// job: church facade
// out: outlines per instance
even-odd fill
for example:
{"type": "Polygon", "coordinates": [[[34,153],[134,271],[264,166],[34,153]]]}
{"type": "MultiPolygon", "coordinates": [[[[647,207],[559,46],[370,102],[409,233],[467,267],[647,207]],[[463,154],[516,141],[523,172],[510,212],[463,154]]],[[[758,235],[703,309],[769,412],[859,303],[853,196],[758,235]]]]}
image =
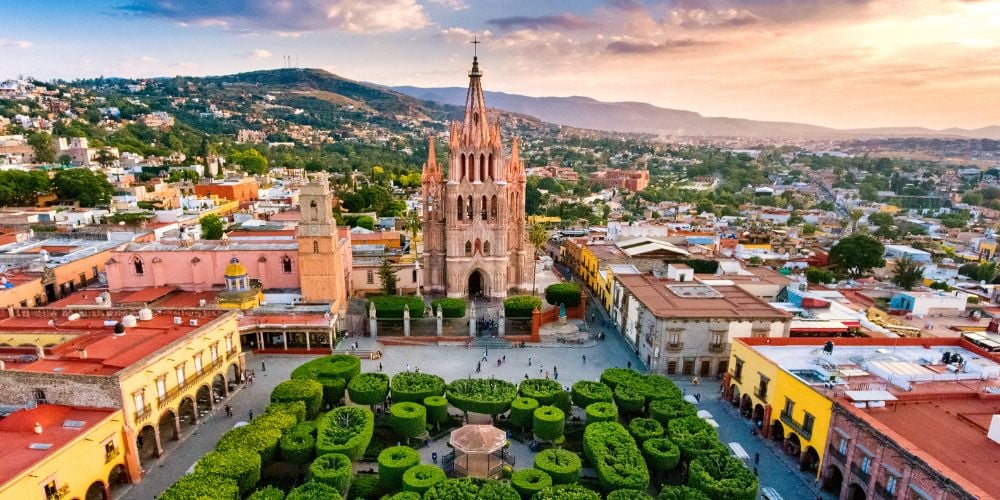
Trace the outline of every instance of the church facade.
{"type": "Polygon", "coordinates": [[[530,283],[534,267],[534,256],[526,240],[525,215],[525,170],[519,155],[517,138],[512,139],[509,154],[504,149],[498,121],[490,116],[484,101],[478,58],[474,58],[469,83],[464,119],[450,126],[448,167],[447,175],[436,162],[433,137],[430,141],[428,158],[422,172],[424,267],[424,289],[431,293],[445,293],[450,297],[489,297],[502,298],[530,283]]]}

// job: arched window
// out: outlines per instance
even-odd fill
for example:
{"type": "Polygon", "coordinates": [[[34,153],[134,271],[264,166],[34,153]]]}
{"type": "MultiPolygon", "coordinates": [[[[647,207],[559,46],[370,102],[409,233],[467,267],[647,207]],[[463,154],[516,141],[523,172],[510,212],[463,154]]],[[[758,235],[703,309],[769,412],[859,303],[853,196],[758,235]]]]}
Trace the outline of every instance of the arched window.
{"type": "Polygon", "coordinates": [[[498,199],[496,195],[493,195],[491,199],[490,218],[495,221],[498,217],[498,199]]]}
{"type": "Polygon", "coordinates": [[[474,219],[473,197],[471,195],[466,199],[467,203],[466,218],[470,221],[474,219]]]}
{"type": "Polygon", "coordinates": [[[313,243],[313,253],[319,253],[319,242],[316,240],[315,240],[311,243],[313,243]]]}
{"type": "Polygon", "coordinates": [[[313,201],[310,201],[310,206],[312,214],[311,213],[313,222],[314,221],[318,221],[319,219],[317,204],[315,200],[311,200],[313,201]]]}
{"type": "Polygon", "coordinates": [[[482,243],[481,241],[478,237],[475,241],[475,252],[477,253],[481,253],[482,249],[482,243]]]}
{"type": "Polygon", "coordinates": [[[486,158],[485,154],[480,154],[479,173],[480,171],[479,179],[484,182],[486,178],[486,158]]]}
{"type": "Polygon", "coordinates": [[[472,254],[472,245],[471,241],[467,241],[465,244],[465,253],[467,256],[472,254]]]}
{"type": "Polygon", "coordinates": [[[475,156],[469,153],[468,158],[468,180],[471,182],[475,182],[476,172],[475,156]]]}
{"type": "Polygon", "coordinates": [[[134,271],[138,275],[144,275],[144,265],[142,259],[137,256],[133,258],[134,271]]]}
{"type": "Polygon", "coordinates": [[[285,273],[291,273],[292,271],[292,261],[289,256],[284,256],[282,260],[281,259],[282,271],[285,273]]]}
{"type": "Polygon", "coordinates": [[[490,180],[495,180],[495,176],[496,174],[495,169],[495,165],[494,156],[491,152],[488,158],[488,174],[490,180]]]}
{"type": "Polygon", "coordinates": [[[461,154],[463,155],[460,155],[461,159],[461,175],[459,179],[460,180],[461,180],[465,179],[467,172],[467,157],[465,154],[461,154]]]}
{"type": "Polygon", "coordinates": [[[481,212],[481,219],[485,221],[488,217],[488,207],[487,198],[485,195],[482,197],[481,212]]]}
{"type": "Polygon", "coordinates": [[[457,201],[457,220],[461,221],[463,218],[463,210],[464,206],[463,202],[463,198],[462,196],[458,196],[457,201]]]}
{"type": "Polygon", "coordinates": [[[491,248],[490,243],[491,242],[487,241],[483,243],[483,254],[488,256],[489,254],[490,256],[491,248]]]}

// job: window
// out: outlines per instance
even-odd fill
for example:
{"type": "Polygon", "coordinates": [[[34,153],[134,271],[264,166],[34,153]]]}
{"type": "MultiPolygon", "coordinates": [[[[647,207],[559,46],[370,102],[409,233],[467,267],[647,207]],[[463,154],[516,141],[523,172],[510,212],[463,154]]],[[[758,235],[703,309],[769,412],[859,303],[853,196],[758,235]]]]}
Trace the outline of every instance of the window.
{"type": "Polygon", "coordinates": [[[133,394],[133,402],[135,406],[137,415],[141,415],[145,414],[146,410],[145,406],[144,395],[142,391],[138,391],[133,394]]]}
{"type": "Polygon", "coordinates": [[[46,395],[44,390],[40,388],[36,388],[34,391],[34,397],[36,402],[44,405],[47,401],[46,395]]]}
{"type": "Polygon", "coordinates": [[[142,260],[138,257],[134,257],[133,262],[135,274],[140,275],[144,275],[144,266],[142,260]]]}
{"type": "Polygon", "coordinates": [[[466,218],[471,221],[474,217],[473,198],[474,197],[470,196],[466,199],[466,218]]]}
{"type": "Polygon", "coordinates": [[[738,358],[736,358],[734,373],[733,377],[738,381],[741,381],[744,361],[738,358]]]}
{"type": "Polygon", "coordinates": [[[759,373],[760,382],[758,388],[757,396],[762,399],[766,398],[769,381],[769,378],[759,373]]]}
{"type": "Polygon", "coordinates": [[[720,332],[713,332],[712,335],[711,340],[711,344],[717,346],[722,344],[722,333],[720,332]]]}
{"type": "Polygon", "coordinates": [[[795,403],[790,399],[786,398],[785,403],[784,410],[781,412],[789,417],[793,416],[793,412],[795,403]]]}
{"type": "Polygon", "coordinates": [[[162,376],[156,379],[157,397],[161,398],[165,397],[166,391],[165,382],[166,376],[162,376]]]}
{"type": "Polygon", "coordinates": [[[812,433],[814,423],[815,421],[815,417],[806,411],[804,414],[802,427],[804,431],[808,433],[812,433]]]}
{"type": "Polygon", "coordinates": [[[98,278],[99,272],[97,265],[92,267],[93,278],[96,279],[98,278]]]}
{"type": "Polygon", "coordinates": [[[495,194],[491,199],[491,203],[490,216],[492,220],[496,220],[498,217],[498,200],[495,194]]]}
{"type": "Polygon", "coordinates": [[[85,272],[79,274],[79,278],[80,286],[84,288],[87,284],[87,277],[85,272]]]}
{"type": "Polygon", "coordinates": [[[210,346],[210,358],[212,362],[215,362],[218,358],[218,343],[216,343],[210,346]]]}
{"type": "Polygon", "coordinates": [[[55,479],[53,479],[44,485],[44,492],[47,499],[60,498],[60,494],[55,479]]]}
{"type": "Polygon", "coordinates": [[[184,365],[179,365],[175,368],[177,381],[178,386],[183,386],[185,381],[185,374],[184,365]]]}
{"type": "Polygon", "coordinates": [[[840,438],[838,446],[837,449],[840,454],[846,456],[848,443],[848,440],[844,438],[840,438]]]}
{"type": "Polygon", "coordinates": [[[467,255],[471,255],[472,253],[472,245],[471,241],[467,241],[465,245],[465,254],[467,255]]]}
{"type": "Polygon", "coordinates": [[[374,271],[372,270],[367,270],[367,274],[366,279],[367,284],[373,284],[374,282],[374,271]]]}
{"type": "Polygon", "coordinates": [[[871,470],[872,460],[871,456],[865,455],[862,457],[860,469],[866,474],[870,474],[871,470]]]}
{"type": "Polygon", "coordinates": [[[677,361],[673,360],[667,362],[667,373],[670,374],[676,374],[677,368],[677,361]]]}
{"type": "Polygon", "coordinates": [[[412,282],[415,283],[417,282],[417,270],[415,269],[413,270],[412,271],[412,282]]]}
{"type": "Polygon", "coordinates": [[[491,242],[487,241],[483,243],[483,251],[484,255],[490,255],[491,249],[490,243],[491,242]]]}
{"type": "Polygon", "coordinates": [[[285,273],[291,273],[292,271],[292,261],[289,256],[284,256],[281,262],[282,270],[285,273]]]}
{"type": "Polygon", "coordinates": [[[319,242],[316,240],[315,239],[312,243],[313,249],[313,253],[315,254],[319,253],[319,242]]]}
{"type": "Polygon", "coordinates": [[[680,344],[679,333],[679,332],[675,330],[671,330],[669,334],[668,341],[671,346],[675,346],[680,344]]]}
{"type": "Polygon", "coordinates": [[[230,353],[233,349],[233,342],[232,337],[231,335],[226,337],[226,351],[230,353]]]}
{"type": "Polygon", "coordinates": [[[894,475],[888,474],[886,479],[885,488],[885,492],[895,495],[898,485],[898,478],[894,475]]]}
{"type": "Polygon", "coordinates": [[[686,358],[683,360],[682,373],[683,375],[687,375],[689,376],[694,374],[695,358],[686,358]]]}
{"type": "Polygon", "coordinates": [[[105,463],[109,463],[109,462],[120,454],[119,450],[116,447],[115,443],[112,439],[108,439],[108,441],[104,443],[105,455],[105,463]]]}
{"type": "MultiPolygon", "coordinates": [[[[463,209],[464,205],[462,196],[459,196],[457,200],[457,220],[463,220],[463,209]]],[[[464,169],[464,155],[463,157],[463,171],[464,169]]],[[[464,171],[463,174],[464,177],[464,171]]]]}
{"type": "Polygon", "coordinates": [[[194,356],[194,360],[195,370],[197,374],[201,374],[202,370],[202,358],[201,353],[199,353],[194,356]]]}

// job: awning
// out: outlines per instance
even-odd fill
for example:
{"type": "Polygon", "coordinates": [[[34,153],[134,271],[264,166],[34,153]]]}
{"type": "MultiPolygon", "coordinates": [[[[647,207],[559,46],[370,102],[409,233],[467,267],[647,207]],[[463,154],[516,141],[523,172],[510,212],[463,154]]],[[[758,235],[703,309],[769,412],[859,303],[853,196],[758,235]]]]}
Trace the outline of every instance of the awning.
{"type": "Polygon", "coordinates": [[[878,401],[894,401],[898,399],[888,391],[880,390],[872,390],[868,391],[845,391],[845,395],[853,401],[857,402],[878,401]]]}

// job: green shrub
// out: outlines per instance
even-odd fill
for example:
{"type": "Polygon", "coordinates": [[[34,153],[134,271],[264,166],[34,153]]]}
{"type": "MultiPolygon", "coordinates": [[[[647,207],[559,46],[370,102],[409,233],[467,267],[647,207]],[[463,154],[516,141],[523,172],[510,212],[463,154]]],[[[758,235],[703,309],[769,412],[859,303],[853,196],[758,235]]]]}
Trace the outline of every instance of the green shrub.
{"type": "Polygon", "coordinates": [[[274,403],[287,403],[297,401],[305,402],[306,416],[305,420],[313,420],[318,413],[323,402],[323,387],[318,381],[307,379],[292,379],[280,383],[273,390],[271,394],[270,401],[274,403]]]}
{"type": "Polygon", "coordinates": [[[426,433],[426,409],[420,404],[409,402],[402,403],[394,403],[390,409],[390,425],[397,434],[406,438],[412,438],[420,436],[426,433]]]}
{"type": "Polygon", "coordinates": [[[541,406],[533,411],[533,434],[543,441],[553,441],[562,436],[564,431],[565,415],[562,410],[552,406],[541,406]]]}
{"type": "Polygon", "coordinates": [[[224,477],[235,481],[241,493],[246,493],[252,490],[260,479],[261,471],[260,455],[251,451],[227,451],[225,452],[209,452],[200,458],[195,467],[195,474],[224,477]]]}
{"type": "Polygon", "coordinates": [[[285,500],[343,500],[341,493],[334,488],[326,484],[314,481],[310,481],[291,490],[285,500]]]}
{"type": "Polygon", "coordinates": [[[635,370],[623,368],[610,368],[603,370],[600,381],[613,390],[621,383],[628,382],[632,382],[641,383],[643,380],[643,376],[635,370]]]}
{"type": "Polygon", "coordinates": [[[565,450],[557,448],[551,448],[540,452],[535,456],[534,463],[534,468],[543,471],[551,477],[553,484],[572,484],[579,481],[580,473],[582,466],[582,462],[579,456],[575,453],[565,450]]]}
{"type": "Polygon", "coordinates": [[[581,286],[577,283],[564,282],[550,285],[545,289],[545,294],[546,302],[552,305],[558,306],[563,305],[567,308],[572,308],[578,306],[581,302],[581,286]]]}
{"type": "Polygon", "coordinates": [[[274,413],[281,413],[296,417],[296,423],[307,421],[306,414],[306,404],[302,401],[292,401],[294,402],[276,403],[269,403],[265,409],[265,414],[274,413]]]}
{"type": "Polygon", "coordinates": [[[661,375],[655,374],[649,374],[644,377],[643,381],[644,393],[647,405],[656,400],[675,398],[681,399],[682,395],[681,391],[673,381],[661,375]]]}
{"type": "Polygon", "coordinates": [[[325,484],[333,488],[342,494],[346,491],[350,484],[353,473],[353,467],[350,458],[345,455],[338,453],[331,453],[318,456],[309,467],[309,476],[311,481],[325,484]]]}
{"type": "Polygon", "coordinates": [[[166,500],[199,500],[204,499],[239,500],[241,496],[239,486],[232,478],[213,475],[195,474],[184,475],[164,491],[158,498],[166,500]]]}
{"type": "Polygon", "coordinates": [[[449,406],[446,397],[436,395],[434,396],[429,396],[423,400],[423,404],[426,409],[427,417],[427,422],[436,426],[440,426],[441,423],[447,422],[449,418],[449,414],[448,410],[449,406]]]}
{"type": "Polygon", "coordinates": [[[628,489],[645,490],[650,480],[647,466],[634,440],[624,427],[615,422],[601,422],[588,425],[584,431],[583,448],[585,455],[594,468],[601,488],[608,492],[618,489],[628,489]]]}
{"type": "Polygon", "coordinates": [[[406,446],[395,446],[383,450],[378,456],[378,464],[379,480],[382,487],[391,490],[398,490],[402,485],[402,476],[409,469],[419,464],[421,458],[418,452],[411,448],[406,446]]]}
{"type": "Polygon", "coordinates": [[[608,386],[600,382],[582,380],[573,384],[571,393],[573,404],[581,408],[586,408],[593,403],[602,402],[610,403],[613,402],[613,392],[608,386]]]}
{"type": "Polygon", "coordinates": [[[390,380],[387,374],[381,373],[362,373],[351,380],[347,385],[347,389],[351,402],[361,405],[374,405],[384,403],[389,393],[389,386],[390,380]]]}
{"type": "Polygon", "coordinates": [[[445,472],[436,466],[430,465],[417,465],[410,468],[402,475],[403,491],[410,491],[422,494],[438,483],[447,479],[445,472]]]}
{"type": "Polygon", "coordinates": [[[563,485],[555,485],[541,490],[531,497],[531,500],[601,500],[601,495],[585,487],[576,484],[568,485],[563,485]]]}
{"type": "Polygon", "coordinates": [[[690,416],[670,420],[668,427],[668,438],[678,446],[684,459],[689,461],[696,457],[708,454],[716,454],[721,450],[722,446],[718,439],[717,431],[704,420],[696,416],[690,416]]]}
{"type": "Polygon", "coordinates": [[[695,406],[679,398],[665,398],[667,399],[657,400],[650,403],[649,408],[650,417],[658,421],[662,426],[668,426],[670,421],[674,419],[692,416],[696,416],[697,410],[695,406]]]}
{"type": "Polygon", "coordinates": [[[538,469],[521,469],[513,472],[511,479],[511,484],[523,498],[529,498],[542,489],[552,486],[552,478],[546,473],[538,469]]]}
{"type": "Polygon", "coordinates": [[[315,359],[301,365],[292,372],[291,379],[308,379],[317,380],[323,387],[323,398],[326,405],[334,406],[343,398],[347,383],[361,372],[361,366],[360,359],[355,356],[340,354],[315,359]]]}
{"type": "Polygon", "coordinates": [[[657,438],[663,436],[664,432],[663,426],[655,420],[650,418],[633,418],[629,424],[628,430],[633,437],[640,446],[648,439],[657,438]]]}
{"type": "Polygon", "coordinates": [[[554,399],[557,394],[564,392],[563,387],[558,381],[543,379],[528,379],[522,381],[519,386],[519,392],[520,396],[535,399],[541,406],[552,405],[554,399]]]}
{"type": "Polygon", "coordinates": [[[323,386],[323,398],[324,402],[327,407],[333,407],[339,404],[344,397],[347,383],[343,380],[338,378],[322,378],[317,381],[323,386]]]}
{"type": "Polygon", "coordinates": [[[622,489],[620,490],[616,490],[611,492],[607,495],[606,500],[652,500],[652,497],[645,492],[637,490],[622,489]]]}
{"type": "Polygon", "coordinates": [[[537,400],[527,397],[520,397],[512,400],[509,417],[509,421],[512,426],[525,430],[531,427],[533,420],[534,411],[540,406],[537,400]]]}
{"type": "Polygon", "coordinates": [[[466,300],[461,298],[442,298],[431,301],[432,310],[436,313],[439,308],[441,309],[443,319],[444,318],[463,318],[466,313],[466,300]]]}
{"type": "Polygon", "coordinates": [[[285,492],[273,486],[267,486],[257,490],[248,497],[247,500],[285,500],[285,492]]]}
{"type": "Polygon", "coordinates": [[[393,376],[391,382],[391,394],[393,403],[406,402],[422,403],[427,397],[444,395],[446,385],[445,381],[440,377],[432,374],[409,372],[402,372],[393,376]]]}
{"type": "Polygon", "coordinates": [[[299,424],[288,431],[282,436],[280,442],[281,456],[284,462],[291,464],[298,465],[309,463],[315,447],[315,439],[312,433],[315,431],[315,427],[307,425],[299,424]]]}
{"type": "Polygon", "coordinates": [[[421,500],[422,498],[421,494],[416,492],[410,491],[403,491],[395,494],[388,498],[388,500],[421,500]]]}
{"type": "Polygon", "coordinates": [[[606,402],[598,402],[587,406],[585,410],[586,424],[588,425],[600,422],[617,422],[618,418],[618,408],[614,403],[606,402]]]}
{"type": "Polygon", "coordinates": [[[368,408],[352,406],[353,407],[340,407],[320,416],[317,422],[317,437],[316,444],[317,456],[329,453],[341,453],[356,461],[362,457],[370,442],[374,431],[374,416],[368,408]]]}
{"type": "Polygon", "coordinates": [[[679,463],[681,453],[679,447],[667,438],[660,437],[646,440],[642,445],[642,451],[651,469],[661,472],[671,470],[679,463]]]}
{"type": "Polygon", "coordinates": [[[466,412],[496,415],[506,412],[517,393],[516,387],[510,382],[494,379],[458,379],[449,384],[447,388],[446,396],[450,404],[461,410],[466,412]]]}
{"type": "Polygon", "coordinates": [[[515,319],[528,319],[532,317],[532,314],[535,309],[541,310],[542,305],[540,297],[526,295],[519,295],[506,298],[504,302],[505,317],[515,319]]]}
{"type": "Polygon", "coordinates": [[[369,298],[369,302],[376,308],[376,318],[381,319],[403,319],[404,307],[409,306],[410,319],[423,318],[424,314],[425,303],[421,297],[411,296],[401,296],[392,295],[388,296],[374,296],[369,298]]]}
{"type": "Polygon", "coordinates": [[[379,498],[382,491],[379,476],[375,474],[365,473],[355,475],[352,480],[348,498],[351,500],[366,500],[369,498],[379,498]]]}
{"type": "Polygon", "coordinates": [[[727,455],[719,455],[708,457],[704,456],[693,459],[689,465],[688,485],[703,492],[712,500],[754,500],[757,494],[758,486],[757,477],[737,458],[727,455]]]}
{"type": "Polygon", "coordinates": [[[614,400],[622,412],[627,413],[642,413],[645,403],[645,397],[640,384],[627,382],[618,384],[614,390],[614,400]]]}
{"type": "Polygon", "coordinates": [[[670,485],[664,485],[664,486],[657,498],[657,500],[710,500],[708,496],[701,491],[691,487],[682,485],[678,486],[670,485]]]}
{"type": "Polygon", "coordinates": [[[265,428],[278,430],[283,433],[299,423],[298,415],[302,413],[301,408],[301,402],[277,405],[268,405],[269,410],[253,420],[248,427],[265,428]]]}
{"type": "Polygon", "coordinates": [[[502,481],[473,478],[458,478],[438,482],[424,493],[423,500],[454,500],[463,499],[520,500],[520,495],[508,484],[502,481]]]}
{"type": "Polygon", "coordinates": [[[229,430],[220,438],[216,445],[215,450],[220,452],[229,451],[236,451],[241,452],[246,450],[256,452],[260,457],[262,465],[271,463],[277,456],[278,444],[282,434],[281,430],[272,428],[260,427],[253,424],[229,430]]]}

